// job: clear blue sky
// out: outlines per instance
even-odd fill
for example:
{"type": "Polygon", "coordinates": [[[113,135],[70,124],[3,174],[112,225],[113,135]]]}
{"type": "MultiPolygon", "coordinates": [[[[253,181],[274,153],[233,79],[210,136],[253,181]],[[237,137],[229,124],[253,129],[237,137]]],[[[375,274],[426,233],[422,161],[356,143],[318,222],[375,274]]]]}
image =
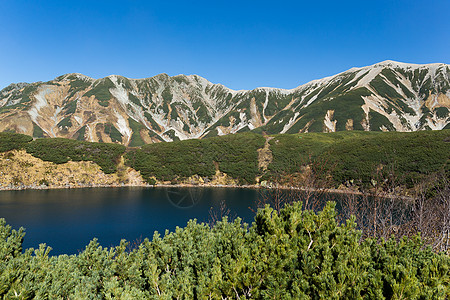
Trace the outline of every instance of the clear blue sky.
{"type": "Polygon", "coordinates": [[[47,81],[65,73],[77,72],[96,78],[117,74],[132,78],[150,77],[160,73],[176,74],[197,74],[215,83],[221,83],[233,89],[251,89],[261,86],[292,88],[312,80],[336,74],[355,66],[365,66],[388,59],[412,63],[450,62],[450,0],[426,1],[363,1],[187,1],[94,1],[80,1],[0,0],[0,89],[13,82],[47,81]]]}

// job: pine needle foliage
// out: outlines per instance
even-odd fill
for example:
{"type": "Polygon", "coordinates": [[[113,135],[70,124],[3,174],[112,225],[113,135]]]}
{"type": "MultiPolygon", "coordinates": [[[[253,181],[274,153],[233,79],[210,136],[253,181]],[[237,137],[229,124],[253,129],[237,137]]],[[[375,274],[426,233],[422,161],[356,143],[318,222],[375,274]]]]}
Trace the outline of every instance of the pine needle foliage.
{"type": "Polygon", "coordinates": [[[353,218],[342,224],[336,222],[335,204],[330,202],[318,213],[303,209],[299,201],[277,211],[268,206],[259,210],[251,226],[242,223],[239,218],[230,223],[226,217],[212,226],[192,220],[184,227],[160,236],[156,231],[151,241],[146,239],[132,250],[124,239],[117,247],[103,248],[94,238],[79,255],[50,256],[50,248],[43,244],[37,249],[22,250],[23,229],[15,231],[0,218],[0,299],[344,299],[448,299],[450,295],[450,257],[443,253],[436,253],[423,246],[420,238],[379,240],[371,239],[362,240],[353,218]]]}
{"type": "Polygon", "coordinates": [[[32,155],[46,161],[50,161],[59,164],[68,162],[69,160],[74,161],[92,161],[98,164],[106,174],[117,172],[117,165],[121,155],[125,152],[125,146],[117,144],[105,143],[98,143],[59,138],[52,138],[50,139],[37,139],[25,145],[26,151],[32,155]]]}
{"type": "Polygon", "coordinates": [[[17,149],[21,149],[25,147],[25,145],[33,140],[33,138],[29,136],[21,134],[19,134],[8,132],[0,132],[0,152],[4,152],[17,149]]]}
{"type": "Polygon", "coordinates": [[[275,135],[270,142],[270,146],[273,156],[266,178],[275,178],[278,174],[290,175],[300,172],[302,167],[310,166],[314,172],[320,170],[322,176],[328,176],[334,187],[350,182],[357,186],[365,188],[371,185],[374,180],[381,182],[395,178],[397,185],[412,188],[415,183],[425,180],[429,175],[443,172],[449,175],[450,163],[450,130],[442,130],[438,131],[398,132],[369,132],[357,131],[326,133],[311,133],[275,135]]]}
{"type": "Polygon", "coordinates": [[[264,144],[264,138],[260,135],[252,133],[241,133],[243,134],[230,135],[199,140],[189,140],[167,143],[149,144],[133,151],[128,152],[126,156],[128,164],[133,168],[139,171],[143,177],[148,181],[153,175],[159,180],[167,181],[186,178],[195,175],[203,177],[211,177],[216,173],[216,169],[227,174],[233,178],[237,179],[242,183],[255,183],[255,177],[259,174],[258,161],[258,156],[257,149],[262,148],[264,144]]]}

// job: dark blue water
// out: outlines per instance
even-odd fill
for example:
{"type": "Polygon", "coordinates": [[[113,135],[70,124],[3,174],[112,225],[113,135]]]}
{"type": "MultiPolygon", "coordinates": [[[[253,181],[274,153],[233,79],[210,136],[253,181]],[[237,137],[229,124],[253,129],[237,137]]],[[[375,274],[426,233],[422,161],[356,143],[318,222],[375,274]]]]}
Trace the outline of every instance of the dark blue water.
{"type": "Polygon", "coordinates": [[[251,209],[259,195],[259,191],[254,189],[224,188],[89,188],[83,189],[0,191],[0,218],[5,218],[7,223],[14,228],[25,227],[26,235],[23,244],[24,248],[37,248],[40,243],[45,243],[53,248],[50,254],[75,254],[83,250],[94,237],[98,238],[100,245],[108,247],[118,245],[122,238],[133,242],[142,240],[147,237],[152,240],[154,232],[158,231],[163,235],[166,229],[172,231],[178,226],[183,228],[189,219],[196,219],[200,222],[209,222],[211,206],[215,212],[219,211],[220,203],[225,200],[226,208],[230,210],[231,215],[237,215],[250,224],[253,220],[254,214],[251,209]]]}

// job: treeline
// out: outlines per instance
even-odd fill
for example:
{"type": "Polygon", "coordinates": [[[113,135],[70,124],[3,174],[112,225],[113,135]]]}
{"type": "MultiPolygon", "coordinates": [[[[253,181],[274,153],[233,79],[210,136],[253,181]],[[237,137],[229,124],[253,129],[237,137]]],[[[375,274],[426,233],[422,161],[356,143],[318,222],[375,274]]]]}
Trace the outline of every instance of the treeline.
{"type": "MultiPolygon", "coordinates": [[[[438,174],[444,174],[448,179],[450,175],[450,130],[440,130],[442,131],[396,132],[360,132],[356,131],[329,133],[309,133],[290,135],[277,135],[270,141],[273,158],[268,171],[263,178],[275,181],[287,176],[290,181],[293,175],[300,173],[308,166],[310,171],[309,175],[313,176],[323,184],[336,188],[341,185],[352,186],[362,189],[390,186],[394,183],[399,186],[410,188],[438,174]]],[[[305,184],[300,181],[292,184],[305,184]]]]}
{"type": "Polygon", "coordinates": [[[58,138],[33,140],[27,136],[9,133],[0,133],[0,152],[23,148],[36,157],[57,163],[63,163],[69,160],[91,160],[100,165],[105,173],[111,173],[116,171],[120,156],[125,153],[125,164],[139,171],[147,183],[154,184],[155,180],[170,181],[175,184],[195,174],[209,180],[219,171],[224,173],[243,184],[255,184],[256,180],[279,183],[287,186],[322,188],[334,188],[347,187],[360,190],[375,189],[386,189],[395,185],[409,190],[424,182],[430,182],[439,174],[446,178],[450,178],[450,130],[405,133],[397,132],[370,132],[352,131],[329,133],[284,134],[271,136],[270,145],[271,161],[266,171],[258,167],[258,150],[263,147],[267,137],[251,132],[225,136],[145,145],[139,148],[130,148],[125,152],[125,147],[118,144],[95,143],[58,138]]]}
{"type": "Polygon", "coordinates": [[[373,188],[387,189],[395,185],[408,189],[412,189],[422,182],[435,179],[437,174],[450,178],[450,129],[439,131],[424,131],[407,133],[395,132],[384,133],[351,131],[331,133],[277,134],[269,141],[272,160],[265,172],[258,167],[258,150],[264,146],[264,137],[254,133],[246,133],[196,140],[190,140],[167,143],[150,144],[127,153],[127,164],[141,172],[145,179],[151,182],[150,178],[177,183],[181,179],[196,175],[209,178],[215,174],[215,170],[219,170],[238,180],[242,184],[254,184],[257,177],[261,180],[299,187],[328,188],[350,187],[361,191],[373,188]]]}
{"type": "Polygon", "coordinates": [[[131,247],[128,242],[122,241],[119,246],[112,248],[102,248],[95,239],[78,255],[50,256],[50,249],[42,244],[39,249],[22,249],[23,229],[13,230],[0,218],[0,298],[7,299],[163,299],[448,299],[450,295],[450,257],[443,253],[436,253],[427,248],[423,248],[420,238],[379,240],[370,238],[362,239],[353,218],[342,224],[337,223],[334,203],[330,202],[318,213],[302,209],[302,203],[298,202],[277,211],[267,206],[258,212],[251,227],[241,223],[239,218],[230,223],[226,218],[218,222],[212,227],[206,224],[198,224],[195,220],[188,222],[187,226],[161,236],[157,232],[152,239],[131,247]]]}
{"type": "Polygon", "coordinates": [[[21,149],[23,148],[29,143],[34,139],[30,136],[25,135],[21,134],[17,134],[9,132],[0,132],[0,152],[4,152],[17,149],[21,149]]]}
{"type": "Polygon", "coordinates": [[[107,174],[116,172],[121,155],[125,152],[125,146],[119,144],[87,142],[61,138],[53,138],[49,139],[37,139],[25,146],[26,151],[34,156],[46,161],[50,161],[59,164],[68,162],[69,160],[74,161],[93,161],[101,167],[102,171],[107,174]]]}
{"type": "Polygon", "coordinates": [[[196,139],[166,143],[151,144],[145,145],[140,148],[133,151],[129,151],[126,156],[127,162],[131,167],[141,172],[144,179],[148,180],[152,177],[164,181],[175,181],[195,175],[212,178],[215,174],[217,169],[236,179],[242,184],[251,184],[255,183],[255,178],[259,174],[258,161],[258,149],[264,146],[265,139],[260,135],[249,133],[242,134],[229,135],[204,139],[196,139]]]}

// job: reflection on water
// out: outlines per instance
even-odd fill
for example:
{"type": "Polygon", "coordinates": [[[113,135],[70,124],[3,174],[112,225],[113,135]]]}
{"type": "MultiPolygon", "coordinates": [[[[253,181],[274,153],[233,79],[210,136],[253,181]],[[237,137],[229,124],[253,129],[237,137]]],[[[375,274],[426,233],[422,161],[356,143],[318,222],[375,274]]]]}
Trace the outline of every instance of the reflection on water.
{"type": "Polygon", "coordinates": [[[210,208],[219,207],[221,202],[225,200],[228,209],[248,223],[252,222],[254,214],[249,208],[256,202],[259,192],[253,189],[224,188],[101,188],[45,190],[7,191],[0,192],[0,218],[5,218],[7,223],[17,229],[22,226],[26,228],[26,234],[23,248],[36,247],[41,243],[46,243],[53,248],[52,255],[64,253],[71,254],[78,253],[95,237],[99,239],[100,245],[109,246],[117,245],[122,238],[132,241],[139,240],[147,237],[151,239],[155,230],[163,234],[166,229],[173,231],[177,226],[184,227],[189,219],[196,219],[200,222],[208,222],[210,208]]]}

